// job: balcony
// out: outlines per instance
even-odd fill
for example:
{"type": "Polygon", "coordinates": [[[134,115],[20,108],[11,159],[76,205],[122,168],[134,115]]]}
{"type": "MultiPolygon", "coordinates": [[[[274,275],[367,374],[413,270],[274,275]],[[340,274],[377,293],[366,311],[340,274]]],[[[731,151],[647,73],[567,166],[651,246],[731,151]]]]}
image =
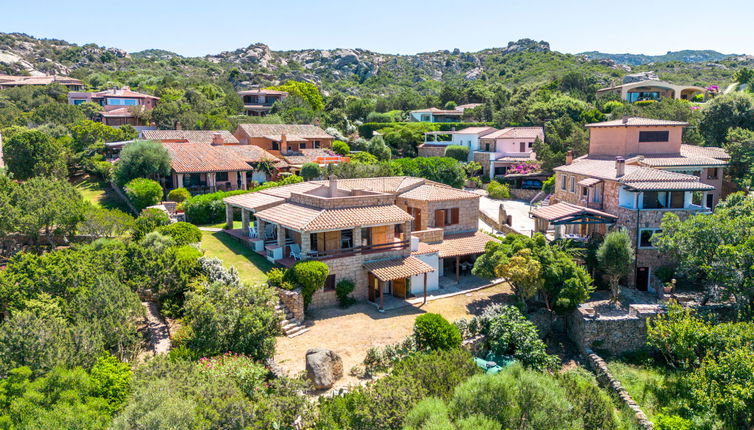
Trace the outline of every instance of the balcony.
{"type": "Polygon", "coordinates": [[[380,244],[369,245],[323,251],[312,251],[307,254],[306,258],[317,260],[323,260],[335,258],[351,256],[359,253],[366,254],[400,250],[408,248],[410,245],[410,240],[405,240],[397,239],[391,242],[380,244]]]}

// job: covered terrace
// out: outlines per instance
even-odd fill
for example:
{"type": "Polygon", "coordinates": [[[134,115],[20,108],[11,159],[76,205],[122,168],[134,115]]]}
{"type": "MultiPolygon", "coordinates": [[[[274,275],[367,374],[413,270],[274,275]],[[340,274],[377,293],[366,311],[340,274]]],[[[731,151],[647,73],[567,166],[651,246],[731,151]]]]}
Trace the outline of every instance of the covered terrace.
{"type": "Polygon", "coordinates": [[[617,216],[601,211],[564,202],[542,207],[532,211],[530,216],[535,219],[535,231],[547,235],[552,227],[553,233],[552,239],[558,239],[562,238],[583,241],[595,234],[605,235],[609,227],[617,222],[617,216]]]}

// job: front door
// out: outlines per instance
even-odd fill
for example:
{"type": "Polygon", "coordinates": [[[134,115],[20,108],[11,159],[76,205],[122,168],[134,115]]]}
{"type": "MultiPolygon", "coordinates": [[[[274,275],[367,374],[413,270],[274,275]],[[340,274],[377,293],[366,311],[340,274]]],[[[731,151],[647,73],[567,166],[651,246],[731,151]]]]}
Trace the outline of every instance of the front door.
{"type": "Polygon", "coordinates": [[[407,278],[392,280],[392,294],[397,297],[407,298],[407,278]]]}
{"type": "Polygon", "coordinates": [[[368,301],[375,302],[379,294],[379,281],[372,273],[368,273],[368,301]]]}
{"type": "Polygon", "coordinates": [[[640,291],[648,291],[649,281],[649,267],[638,267],[636,270],[636,288],[640,291]]]}

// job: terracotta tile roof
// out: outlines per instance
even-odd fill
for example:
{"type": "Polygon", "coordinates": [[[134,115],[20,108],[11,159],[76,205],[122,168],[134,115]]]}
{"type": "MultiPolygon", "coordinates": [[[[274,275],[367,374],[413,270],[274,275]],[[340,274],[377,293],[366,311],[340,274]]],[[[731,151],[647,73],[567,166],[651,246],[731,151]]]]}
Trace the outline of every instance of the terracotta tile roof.
{"type": "MultiPolygon", "coordinates": [[[[581,157],[574,160],[572,164],[560,166],[553,169],[555,171],[570,173],[593,177],[601,179],[617,180],[615,165],[615,159],[601,158],[581,157]]],[[[639,167],[634,164],[628,164],[632,160],[627,160],[625,167],[625,175],[639,167]]]]}
{"type": "Polygon", "coordinates": [[[714,190],[714,186],[701,183],[697,176],[683,174],[675,172],[647,167],[638,167],[625,175],[620,179],[620,183],[633,190],[646,191],[654,190],[658,191],[665,190],[693,190],[697,191],[714,190]]]}
{"type": "Polygon", "coordinates": [[[225,147],[219,147],[203,144],[164,142],[162,144],[167,150],[170,156],[172,169],[177,173],[194,173],[213,172],[236,171],[248,171],[252,170],[248,163],[239,159],[233,153],[220,150],[225,147]]]}
{"type": "Polygon", "coordinates": [[[262,148],[252,145],[224,145],[222,146],[216,146],[215,149],[222,152],[230,154],[230,156],[235,157],[245,162],[250,163],[256,162],[264,160],[271,161],[276,167],[280,167],[286,165],[285,161],[276,157],[262,148]]]}
{"type": "Polygon", "coordinates": [[[296,230],[303,231],[318,231],[335,230],[360,226],[374,226],[400,223],[413,220],[413,217],[395,205],[374,206],[332,209],[318,209],[291,203],[286,203],[255,213],[258,218],[296,230]]]}
{"type": "Polygon", "coordinates": [[[407,257],[388,260],[382,260],[363,264],[363,267],[370,273],[371,273],[381,281],[385,282],[398,279],[408,278],[412,276],[418,275],[435,271],[433,267],[414,257],[407,257]]]}
{"type": "Polygon", "coordinates": [[[264,209],[285,202],[284,198],[274,196],[258,192],[251,192],[253,193],[242,194],[224,198],[223,201],[234,206],[256,211],[262,209],[264,209]]]}
{"type": "Polygon", "coordinates": [[[159,97],[154,96],[147,94],[133,91],[126,87],[120,89],[113,89],[92,93],[92,97],[98,98],[111,97],[120,97],[143,98],[147,98],[152,99],[159,100],[159,97]]]}
{"type": "Polygon", "coordinates": [[[242,96],[245,95],[288,95],[288,92],[284,91],[275,90],[267,89],[253,89],[240,91],[237,93],[242,96]]]}
{"type": "Polygon", "coordinates": [[[467,103],[469,104],[464,104],[456,106],[456,110],[464,111],[466,109],[472,109],[483,105],[483,103],[467,103]]]}
{"type": "Polygon", "coordinates": [[[544,140],[544,129],[541,127],[509,127],[484,136],[485,139],[519,138],[528,139],[540,138],[540,140],[544,140]]]}
{"type": "Polygon", "coordinates": [[[413,200],[430,201],[441,201],[467,199],[479,199],[481,195],[474,193],[445,186],[441,186],[433,184],[428,184],[419,186],[401,194],[398,196],[400,197],[413,200]]]}
{"type": "Polygon", "coordinates": [[[113,109],[106,110],[100,113],[104,117],[134,117],[135,115],[134,110],[142,110],[144,106],[130,106],[128,107],[121,107],[113,109]]]}
{"type": "Polygon", "coordinates": [[[473,134],[483,136],[485,136],[491,133],[498,131],[495,127],[468,127],[457,131],[453,134],[473,134]]]}
{"type": "Polygon", "coordinates": [[[683,144],[679,155],[662,154],[656,155],[646,156],[641,160],[641,164],[653,167],[723,167],[727,165],[730,158],[723,148],[713,147],[702,147],[683,144]]]}
{"type": "MultiPolygon", "coordinates": [[[[286,140],[287,142],[296,143],[300,143],[307,142],[307,139],[304,138],[300,136],[292,135],[286,135],[286,140]]],[[[282,140],[282,135],[266,135],[261,137],[276,142],[281,142],[282,140]]]]}
{"type": "MultiPolygon", "coordinates": [[[[291,165],[295,165],[299,166],[311,162],[316,162],[318,158],[332,157],[336,157],[338,155],[331,151],[324,149],[302,149],[294,153],[286,154],[281,154],[284,160],[291,165]]],[[[345,158],[343,158],[344,162],[345,158]]]]}
{"type": "Polygon", "coordinates": [[[439,257],[444,258],[469,255],[482,254],[485,250],[485,245],[489,242],[494,241],[498,242],[499,240],[482,232],[479,231],[471,233],[465,233],[450,235],[445,235],[443,241],[432,245],[439,249],[439,257]]]}
{"type": "Polygon", "coordinates": [[[585,127],[610,127],[633,126],[688,126],[688,122],[655,119],[636,117],[628,117],[625,122],[623,118],[614,120],[596,123],[586,124],[585,127]]]}
{"type": "Polygon", "coordinates": [[[602,180],[595,178],[587,178],[580,180],[577,184],[581,186],[585,186],[587,187],[595,185],[601,182],[602,182],[602,180]]]}
{"type": "Polygon", "coordinates": [[[250,137],[279,136],[283,134],[302,137],[308,139],[332,139],[333,137],[317,126],[305,124],[304,125],[296,124],[240,124],[239,127],[250,137]]]}
{"type": "Polygon", "coordinates": [[[258,192],[266,194],[284,198],[286,199],[290,197],[291,193],[301,193],[309,191],[316,188],[318,188],[322,185],[311,180],[311,182],[304,182],[282,186],[271,188],[266,189],[258,192]]]}
{"type": "Polygon", "coordinates": [[[445,110],[432,107],[431,108],[412,110],[411,113],[423,113],[428,112],[434,114],[440,115],[444,115],[461,116],[464,112],[457,110],[445,110]]]}
{"type": "Polygon", "coordinates": [[[723,160],[728,160],[732,157],[722,148],[718,147],[707,147],[685,144],[681,144],[681,155],[689,157],[698,156],[713,158],[723,160]]]}
{"type": "Polygon", "coordinates": [[[144,130],[142,133],[144,139],[151,140],[159,140],[184,141],[188,143],[193,143],[212,144],[214,133],[220,133],[224,143],[229,144],[239,144],[238,140],[227,130],[144,130]]]}
{"type": "Polygon", "coordinates": [[[556,222],[562,219],[585,214],[594,215],[611,219],[617,220],[617,216],[601,211],[580,206],[565,202],[561,202],[553,205],[546,206],[532,211],[531,214],[534,217],[546,220],[550,222],[556,222]]]}
{"type": "Polygon", "coordinates": [[[438,247],[428,244],[424,242],[419,242],[417,251],[411,251],[411,255],[422,255],[434,253],[440,252],[438,247]]]}
{"type": "MultiPolygon", "coordinates": [[[[370,191],[388,193],[398,193],[406,191],[420,185],[431,182],[421,178],[402,176],[395,176],[393,177],[359,178],[349,179],[338,179],[338,188],[346,190],[360,189],[370,191]]],[[[311,182],[323,185],[328,185],[328,181],[315,181],[311,182]]]]}

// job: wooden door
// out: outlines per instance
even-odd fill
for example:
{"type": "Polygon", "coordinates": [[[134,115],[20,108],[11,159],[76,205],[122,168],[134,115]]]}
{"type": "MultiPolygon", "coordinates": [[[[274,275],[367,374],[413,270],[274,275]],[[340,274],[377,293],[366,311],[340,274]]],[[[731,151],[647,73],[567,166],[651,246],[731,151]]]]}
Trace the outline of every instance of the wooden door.
{"type": "Polygon", "coordinates": [[[368,273],[368,301],[375,302],[377,297],[379,293],[378,288],[379,290],[379,281],[372,273],[368,273]]]}
{"type": "Polygon", "coordinates": [[[392,280],[392,294],[397,297],[403,298],[407,298],[407,278],[392,280]]]}
{"type": "Polygon", "coordinates": [[[649,267],[638,267],[636,270],[636,286],[637,290],[642,291],[647,291],[649,283],[649,267]]]}
{"type": "Polygon", "coordinates": [[[437,228],[441,228],[445,226],[445,211],[443,210],[436,210],[435,213],[435,227],[437,228]]]}
{"type": "Polygon", "coordinates": [[[371,231],[371,235],[372,245],[377,245],[389,243],[391,242],[391,234],[393,231],[392,226],[379,226],[377,227],[372,227],[371,231]]]}

